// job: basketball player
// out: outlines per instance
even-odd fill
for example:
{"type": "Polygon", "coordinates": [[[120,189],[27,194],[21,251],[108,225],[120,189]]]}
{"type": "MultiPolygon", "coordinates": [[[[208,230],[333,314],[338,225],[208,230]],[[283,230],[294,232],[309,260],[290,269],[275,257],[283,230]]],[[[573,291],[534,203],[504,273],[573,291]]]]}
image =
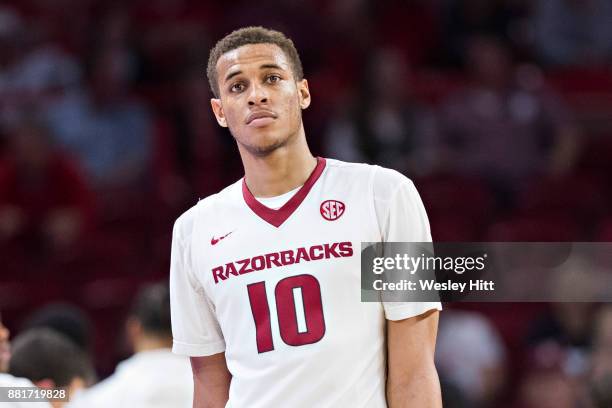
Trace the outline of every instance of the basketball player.
{"type": "Polygon", "coordinates": [[[311,104],[311,96],[294,43],[281,33],[259,27],[248,27],[233,32],[218,42],[210,54],[207,73],[214,96],[210,103],[219,125],[228,128],[236,140],[246,177],[200,202],[177,219],[173,233],[171,272],[171,307],[174,353],[190,356],[195,382],[194,407],[441,407],[440,387],[433,357],[440,303],[361,303],[360,298],[360,242],[403,241],[431,241],[427,217],[413,182],[394,171],[374,166],[313,157],[306,142],[301,112],[311,104]]]}

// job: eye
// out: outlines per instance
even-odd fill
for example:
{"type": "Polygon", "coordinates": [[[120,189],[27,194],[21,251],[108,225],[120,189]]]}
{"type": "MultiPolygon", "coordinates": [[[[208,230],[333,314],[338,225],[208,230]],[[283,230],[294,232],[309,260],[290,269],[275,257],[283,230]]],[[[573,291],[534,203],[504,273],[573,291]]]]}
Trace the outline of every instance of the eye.
{"type": "Polygon", "coordinates": [[[235,83],[230,87],[230,91],[233,92],[241,92],[245,89],[245,85],[242,83],[235,83]]]}
{"type": "Polygon", "coordinates": [[[281,79],[281,77],[279,75],[273,74],[266,77],[266,82],[271,83],[275,83],[280,81],[281,79]]]}

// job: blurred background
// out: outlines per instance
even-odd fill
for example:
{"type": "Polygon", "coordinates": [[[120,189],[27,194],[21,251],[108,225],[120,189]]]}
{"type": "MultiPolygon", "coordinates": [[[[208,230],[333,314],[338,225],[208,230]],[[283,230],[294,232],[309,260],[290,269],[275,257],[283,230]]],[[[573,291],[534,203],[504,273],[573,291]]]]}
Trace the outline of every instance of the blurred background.
{"type": "MultiPolygon", "coordinates": [[[[0,306],[3,322],[15,336],[29,327],[41,311],[60,309],[78,319],[99,378],[104,378],[131,352],[124,335],[125,318],[134,295],[145,283],[167,280],[173,219],[199,200],[243,176],[241,164],[231,135],[214,122],[205,70],[209,49],[226,33],[244,25],[261,25],[285,32],[297,44],[314,100],[303,116],[308,140],[315,155],[378,164],[397,169],[413,179],[425,203],[436,241],[612,241],[612,1],[603,0],[274,0],[220,2],[187,0],[17,0],[0,2],[0,306]]],[[[453,304],[442,314],[437,355],[447,407],[612,407],[612,306],[603,304],[453,304]]]]}

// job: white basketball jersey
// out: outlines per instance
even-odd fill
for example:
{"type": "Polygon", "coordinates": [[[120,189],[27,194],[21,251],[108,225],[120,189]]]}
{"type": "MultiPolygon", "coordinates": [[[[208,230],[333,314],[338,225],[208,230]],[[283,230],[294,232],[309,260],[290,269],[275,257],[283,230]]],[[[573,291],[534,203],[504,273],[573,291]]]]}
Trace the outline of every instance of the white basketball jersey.
{"type": "Polygon", "coordinates": [[[386,368],[385,319],[398,320],[416,316],[430,309],[440,309],[440,303],[362,303],[360,299],[360,242],[401,241],[431,241],[427,217],[413,183],[398,172],[380,167],[319,158],[317,166],[305,184],[279,209],[268,208],[254,198],[242,180],[203,200],[180,217],[174,226],[170,282],[174,353],[191,356],[204,356],[224,352],[232,377],[228,407],[385,407],[385,372],[386,368]]]}

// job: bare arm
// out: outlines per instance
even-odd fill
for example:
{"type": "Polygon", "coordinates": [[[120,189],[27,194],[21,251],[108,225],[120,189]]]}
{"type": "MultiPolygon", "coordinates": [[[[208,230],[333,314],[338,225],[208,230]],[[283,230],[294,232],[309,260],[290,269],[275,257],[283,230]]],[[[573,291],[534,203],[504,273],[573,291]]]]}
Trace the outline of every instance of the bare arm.
{"type": "Polygon", "coordinates": [[[214,355],[203,357],[190,357],[194,380],[194,408],[224,408],[229,398],[229,388],[231,379],[231,375],[227,368],[224,352],[214,355]]]}
{"type": "Polygon", "coordinates": [[[438,310],[431,310],[421,315],[398,321],[387,321],[388,364],[387,395],[388,408],[405,408],[409,407],[430,408],[442,408],[440,384],[434,362],[434,354],[439,314],[438,310]]]}

